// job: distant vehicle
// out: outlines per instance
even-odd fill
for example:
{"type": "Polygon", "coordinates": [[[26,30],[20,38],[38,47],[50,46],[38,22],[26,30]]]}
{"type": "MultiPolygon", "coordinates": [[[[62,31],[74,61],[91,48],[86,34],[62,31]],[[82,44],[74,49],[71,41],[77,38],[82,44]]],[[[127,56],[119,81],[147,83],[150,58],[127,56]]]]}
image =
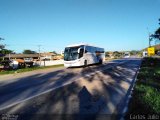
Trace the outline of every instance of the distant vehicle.
{"type": "Polygon", "coordinates": [[[13,69],[18,69],[18,61],[14,60],[11,60],[10,65],[13,69]]]}
{"type": "Polygon", "coordinates": [[[124,54],[124,58],[129,58],[130,57],[130,53],[129,52],[125,52],[124,54]]]}
{"type": "Polygon", "coordinates": [[[147,51],[143,51],[143,57],[147,57],[148,56],[148,52],[147,51]]]}
{"type": "Polygon", "coordinates": [[[160,51],[157,51],[157,55],[160,56],[160,51]]]}
{"type": "Polygon", "coordinates": [[[24,62],[28,63],[29,62],[33,62],[33,58],[24,58],[24,62]]]}
{"type": "Polygon", "coordinates": [[[66,47],[64,51],[64,66],[67,67],[82,66],[86,66],[91,64],[95,64],[97,63],[102,64],[104,62],[105,58],[105,53],[104,48],[96,47],[91,45],[85,44],[78,44],[76,45],[71,45],[66,47]]]}

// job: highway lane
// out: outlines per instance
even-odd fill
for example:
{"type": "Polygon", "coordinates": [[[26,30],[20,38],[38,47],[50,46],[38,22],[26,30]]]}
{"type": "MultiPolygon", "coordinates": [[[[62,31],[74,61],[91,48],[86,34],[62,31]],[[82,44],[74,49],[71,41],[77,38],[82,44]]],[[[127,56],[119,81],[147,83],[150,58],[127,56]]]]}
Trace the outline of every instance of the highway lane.
{"type": "MultiPolygon", "coordinates": [[[[58,120],[62,119],[71,120],[79,120],[88,119],[88,116],[92,120],[100,120],[110,118],[122,113],[123,109],[125,106],[125,102],[129,92],[131,89],[135,79],[138,70],[141,63],[141,59],[125,59],[121,60],[115,61],[99,66],[90,66],[86,68],[62,69],[69,74],[74,74],[74,70],[77,73],[71,77],[70,76],[64,79],[55,81],[63,81],[58,85],[63,86],[54,90],[49,91],[43,94],[39,95],[27,100],[9,107],[6,109],[0,110],[0,114],[14,114],[24,120],[37,119],[37,120],[44,119],[51,119],[58,120]],[[63,83],[68,83],[70,84],[63,85],[63,83]]],[[[34,90],[39,92],[41,88],[34,90]]],[[[43,85],[49,85],[44,83],[40,83],[43,85]]],[[[21,95],[24,96],[23,92],[21,95]]]]}
{"type": "MultiPolygon", "coordinates": [[[[121,113],[124,107],[127,96],[134,82],[135,77],[141,63],[141,59],[124,59],[120,60],[112,61],[109,63],[105,63],[104,65],[96,66],[90,66],[86,68],[80,68],[64,69],[58,70],[56,74],[55,71],[49,75],[48,79],[44,83],[43,79],[43,74],[36,78],[42,78],[38,80],[36,79],[31,79],[36,82],[30,82],[22,87],[18,88],[13,88],[20,84],[14,82],[11,84],[4,84],[6,83],[0,84],[4,87],[1,90],[7,91],[11,87],[13,91],[6,92],[6,94],[0,94],[7,102],[2,101],[1,107],[0,114],[7,114],[5,113],[14,114],[18,114],[20,118],[25,120],[32,119],[36,118],[37,119],[64,119],[64,118],[69,120],[74,119],[81,119],[86,118],[86,116],[90,115],[94,115],[94,118],[91,116],[91,120],[96,120],[97,118],[101,119],[106,119],[106,116],[113,114],[115,115],[121,113]],[[58,78],[60,77],[60,79],[54,79],[59,74],[58,78]],[[27,90],[29,94],[25,95],[27,90]],[[37,96],[33,95],[38,92],[37,96]],[[51,88],[45,87],[47,86],[51,86],[51,88]],[[38,90],[41,93],[45,94],[39,94],[38,90]],[[7,109],[2,110],[2,107],[7,109]],[[19,91],[20,88],[23,92],[19,91]],[[8,95],[8,97],[5,98],[6,95],[8,95]],[[17,99],[17,96],[21,97],[17,99]],[[13,105],[17,101],[19,102],[13,105]],[[65,74],[66,73],[66,76],[62,76],[65,74]],[[61,75],[60,73],[65,73],[61,75]],[[42,80],[43,82],[39,82],[42,80]],[[13,96],[11,95],[13,92],[13,96]],[[29,97],[34,96],[31,98],[29,97]],[[76,114],[76,116],[73,115],[76,114]],[[37,118],[36,117],[41,117],[37,118]]],[[[19,79],[14,81],[28,80],[30,79],[19,79]]]]}
{"type": "Polygon", "coordinates": [[[130,60],[126,60],[122,59],[123,60],[116,60],[109,62],[105,63],[102,65],[97,66],[97,65],[90,66],[86,68],[70,68],[68,69],[62,68],[54,70],[49,69],[48,72],[46,69],[44,72],[44,70],[37,72],[35,71],[27,73],[21,73],[17,75],[9,75],[4,77],[4,79],[1,75],[0,80],[1,78],[0,83],[0,110],[7,108],[22,102],[30,99],[58,88],[65,85],[69,84],[79,79],[88,75],[95,74],[96,71],[102,71],[104,70],[120,64],[122,64],[129,61],[130,60]]]}

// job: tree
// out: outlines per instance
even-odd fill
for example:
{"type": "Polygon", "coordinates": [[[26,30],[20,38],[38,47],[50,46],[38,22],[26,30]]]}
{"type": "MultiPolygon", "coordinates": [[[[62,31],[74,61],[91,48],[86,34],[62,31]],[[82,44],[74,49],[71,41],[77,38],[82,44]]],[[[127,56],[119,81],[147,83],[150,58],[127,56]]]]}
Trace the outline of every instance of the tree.
{"type": "Polygon", "coordinates": [[[0,48],[1,50],[5,48],[5,46],[1,44],[0,43],[0,48]]]}
{"type": "Polygon", "coordinates": [[[122,53],[121,53],[117,51],[115,51],[114,53],[113,51],[113,56],[116,58],[118,58],[122,57],[122,53]]]}
{"type": "Polygon", "coordinates": [[[55,51],[51,52],[57,55],[57,52],[55,51]]]}
{"type": "Polygon", "coordinates": [[[130,51],[130,55],[134,55],[138,54],[139,51],[135,50],[131,50],[133,51],[130,51]]]}
{"type": "Polygon", "coordinates": [[[0,54],[14,54],[14,51],[13,50],[3,49],[1,51],[0,49],[0,54]]]}
{"type": "Polygon", "coordinates": [[[109,55],[110,57],[109,52],[105,52],[105,57],[109,57],[109,55]]]}
{"type": "MultiPolygon", "coordinates": [[[[155,32],[156,35],[160,36],[160,26],[155,32]]],[[[160,40],[160,37],[159,38],[160,40]]]]}
{"type": "MultiPolygon", "coordinates": [[[[152,38],[159,39],[160,41],[160,26],[155,32],[155,33],[150,36],[152,38]]],[[[160,22],[160,18],[159,21],[160,22]]],[[[159,23],[159,24],[160,24],[160,23],[159,23]]]]}
{"type": "Polygon", "coordinates": [[[36,54],[37,52],[27,49],[23,51],[23,54],[36,54]]]}
{"type": "MultiPolygon", "coordinates": [[[[5,48],[5,45],[1,44],[0,43],[0,48],[1,50],[5,48]]],[[[0,40],[4,40],[4,39],[0,37],[0,40]]]]}
{"type": "MultiPolygon", "coordinates": [[[[0,45],[0,57],[2,57],[5,55],[2,53],[2,51],[5,47],[5,45],[1,44],[0,45]]],[[[4,39],[0,37],[0,41],[3,40],[4,40],[4,39]]],[[[1,62],[1,58],[0,59],[1,62]]]]}

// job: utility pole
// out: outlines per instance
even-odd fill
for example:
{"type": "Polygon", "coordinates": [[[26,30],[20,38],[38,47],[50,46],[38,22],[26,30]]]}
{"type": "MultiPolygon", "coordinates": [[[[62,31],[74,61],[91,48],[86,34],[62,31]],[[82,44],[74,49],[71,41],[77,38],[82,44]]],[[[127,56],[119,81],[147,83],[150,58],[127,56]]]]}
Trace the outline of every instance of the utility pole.
{"type": "Polygon", "coordinates": [[[41,46],[43,45],[38,45],[39,56],[40,64],[41,67],[41,55],[40,50],[41,52],[41,46]]]}
{"type": "MultiPolygon", "coordinates": [[[[4,47],[4,45],[2,44],[0,44],[0,49],[1,51],[4,47]]],[[[0,37],[0,41],[4,40],[5,39],[0,37]]],[[[3,61],[4,59],[4,58],[3,54],[0,54],[1,55],[3,56],[3,61]]]]}
{"type": "MultiPolygon", "coordinates": [[[[8,54],[9,58],[9,60],[11,60],[11,56],[9,52],[8,54]]],[[[4,44],[6,45],[4,46],[10,46],[8,45],[4,44]]]]}
{"type": "Polygon", "coordinates": [[[149,47],[151,47],[151,43],[152,39],[151,35],[149,35],[149,47]]]}
{"type": "Polygon", "coordinates": [[[151,42],[150,33],[148,27],[147,28],[148,36],[149,44],[149,48],[151,46],[151,42]]]}

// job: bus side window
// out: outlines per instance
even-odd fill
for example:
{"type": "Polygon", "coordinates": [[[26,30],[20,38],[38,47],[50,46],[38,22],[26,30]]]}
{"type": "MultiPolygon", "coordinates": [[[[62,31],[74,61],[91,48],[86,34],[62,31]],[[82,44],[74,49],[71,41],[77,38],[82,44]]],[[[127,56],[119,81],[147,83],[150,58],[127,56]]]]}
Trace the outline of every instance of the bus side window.
{"type": "Polygon", "coordinates": [[[85,49],[85,53],[89,52],[87,51],[89,50],[85,49]]]}
{"type": "Polygon", "coordinates": [[[96,53],[97,50],[95,46],[93,49],[93,53],[96,53]]]}
{"type": "Polygon", "coordinates": [[[95,48],[90,46],[89,49],[90,47],[90,52],[93,53],[95,52],[95,48]]]}
{"type": "Polygon", "coordinates": [[[85,48],[85,53],[89,52],[89,47],[87,45],[85,48]]]}

